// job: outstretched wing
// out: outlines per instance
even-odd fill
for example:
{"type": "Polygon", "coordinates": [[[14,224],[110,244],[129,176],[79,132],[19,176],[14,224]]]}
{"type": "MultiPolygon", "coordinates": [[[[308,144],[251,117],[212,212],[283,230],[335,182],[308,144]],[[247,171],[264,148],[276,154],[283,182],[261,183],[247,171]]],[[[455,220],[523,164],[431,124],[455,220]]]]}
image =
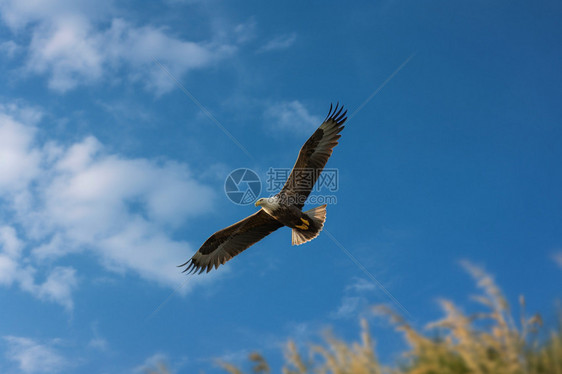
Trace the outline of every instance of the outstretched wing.
{"type": "Polygon", "coordinates": [[[287,203],[292,204],[302,208],[317,180],[333,151],[333,148],[338,144],[337,140],[341,137],[340,133],[344,127],[343,125],[347,118],[343,106],[340,109],[338,103],[332,111],[332,104],[330,110],[325,120],[313,134],[305,143],[301,149],[298,157],[293,169],[279,195],[281,197],[285,199],[287,203]]]}
{"type": "Polygon", "coordinates": [[[210,237],[193,256],[193,257],[179,267],[188,265],[184,272],[197,272],[201,273],[206,270],[208,272],[214,267],[216,268],[238,254],[279,228],[283,225],[264,211],[260,210],[252,215],[228,227],[217,232],[210,237]]]}

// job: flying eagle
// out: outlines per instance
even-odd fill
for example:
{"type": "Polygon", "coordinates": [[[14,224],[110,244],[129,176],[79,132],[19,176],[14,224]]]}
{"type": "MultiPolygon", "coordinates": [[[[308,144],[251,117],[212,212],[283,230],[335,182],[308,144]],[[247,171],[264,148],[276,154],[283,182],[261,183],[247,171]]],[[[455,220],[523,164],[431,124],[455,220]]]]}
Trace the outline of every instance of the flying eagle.
{"type": "Polygon", "coordinates": [[[299,245],[307,242],[318,236],[323,227],[326,216],[326,205],[319,206],[303,213],[302,208],[312,189],[338,142],[348,112],[338,105],[333,109],[331,104],[329,112],[325,120],[301,148],[296,162],[284,186],[278,194],[268,198],[259,198],[254,205],[262,207],[259,211],[236,223],[213,234],[190,259],[179,267],[187,266],[183,272],[196,273],[209,272],[212,268],[216,268],[262,239],[274,231],[284,226],[292,228],[292,245],[299,245]]]}

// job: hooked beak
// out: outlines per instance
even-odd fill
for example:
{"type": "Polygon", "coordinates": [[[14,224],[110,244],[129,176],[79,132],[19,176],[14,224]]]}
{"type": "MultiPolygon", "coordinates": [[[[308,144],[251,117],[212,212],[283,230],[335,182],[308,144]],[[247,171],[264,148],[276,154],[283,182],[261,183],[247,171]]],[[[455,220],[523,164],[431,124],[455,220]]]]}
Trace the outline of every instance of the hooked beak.
{"type": "Polygon", "coordinates": [[[259,200],[255,202],[255,205],[256,207],[260,205],[259,202],[259,200]]]}

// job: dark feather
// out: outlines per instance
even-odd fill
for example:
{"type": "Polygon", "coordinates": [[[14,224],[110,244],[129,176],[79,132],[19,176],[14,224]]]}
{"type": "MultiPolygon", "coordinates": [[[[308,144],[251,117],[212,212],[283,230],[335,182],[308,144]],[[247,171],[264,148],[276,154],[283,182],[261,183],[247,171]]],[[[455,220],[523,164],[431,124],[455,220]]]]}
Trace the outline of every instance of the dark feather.
{"type": "Polygon", "coordinates": [[[201,273],[204,271],[209,272],[213,267],[218,268],[219,265],[224,263],[279,228],[284,226],[265,212],[265,211],[261,210],[254,214],[224,229],[217,232],[210,237],[193,256],[190,260],[180,266],[180,267],[188,265],[184,271],[190,273],[201,273]]]}
{"type": "Polygon", "coordinates": [[[292,202],[298,207],[303,208],[304,204],[333,151],[333,148],[338,144],[337,140],[342,136],[338,134],[343,130],[347,111],[337,103],[334,109],[331,104],[329,112],[325,120],[301,148],[296,162],[284,186],[279,194],[285,201],[292,202]]]}

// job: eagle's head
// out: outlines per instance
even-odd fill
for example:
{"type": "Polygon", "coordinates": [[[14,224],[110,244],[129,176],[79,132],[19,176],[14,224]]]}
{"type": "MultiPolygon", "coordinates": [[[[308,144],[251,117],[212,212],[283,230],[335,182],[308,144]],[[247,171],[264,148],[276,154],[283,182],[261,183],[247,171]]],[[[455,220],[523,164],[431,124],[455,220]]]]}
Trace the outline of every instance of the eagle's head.
{"type": "Polygon", "coordinates": [[[274,197],[269,197],[267,198],[262,198],[258,199],[255,203],[255,206],[260,206],[265,208],[276,209],[279,205],[278,200],[274,197]]]}

